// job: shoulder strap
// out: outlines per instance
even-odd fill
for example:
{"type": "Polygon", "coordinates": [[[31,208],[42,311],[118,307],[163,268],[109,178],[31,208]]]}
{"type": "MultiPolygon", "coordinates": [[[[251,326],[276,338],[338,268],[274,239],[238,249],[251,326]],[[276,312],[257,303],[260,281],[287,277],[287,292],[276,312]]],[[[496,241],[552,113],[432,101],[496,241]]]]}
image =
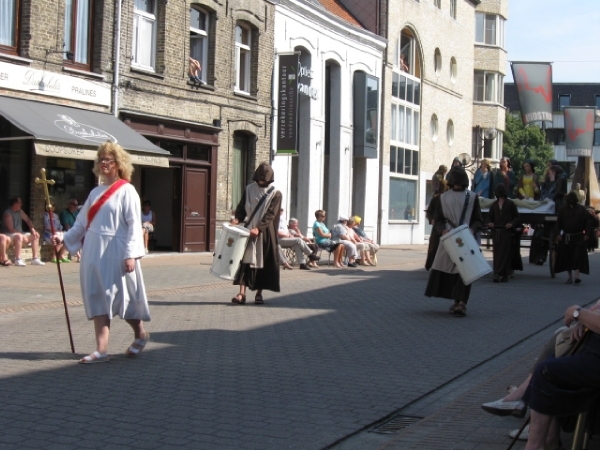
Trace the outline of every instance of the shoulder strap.
{"type": "Polygon", "coordinates": [[[88,221],[87,228],[89,228],[93,220],[97,214],[100,209],[106,202],[119,188],[128,183],[125,179],[120,179],[111,185],[111,187],[105,191],[102,195],[90,208],[87,215],[88,221]]]}
{"type": "Polygon", "coordinates": [[[271,192],[274,190],[274,186],[271,186],[267,191],[261,198],[258,203],[251,215],[244,223],[244,226],[247,226],[252,220],[258,210],[262,205],[271,192]]]}
{"type": "Polygon", "coordinates": [[[462,225],[465,218],[467,209],[469,204],[470,195],[470,191],[467,190],[465,196],[465,201],[464,205],[460,218],[458,226],[462,225]]]}

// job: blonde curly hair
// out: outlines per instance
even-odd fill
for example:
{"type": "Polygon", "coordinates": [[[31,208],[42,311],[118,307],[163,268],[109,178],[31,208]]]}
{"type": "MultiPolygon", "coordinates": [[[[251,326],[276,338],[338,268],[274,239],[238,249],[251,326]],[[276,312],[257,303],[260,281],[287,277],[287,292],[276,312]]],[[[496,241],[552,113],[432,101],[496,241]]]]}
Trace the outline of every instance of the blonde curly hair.
{"type": "Polygon", "coordinates": [[[133,164],[131,162],[131,155],[127,152],[119,145],[110,141],[107,141],[98,147],[96,158],[94,162],[93,173],[100,179],[101,183],[103,182],[98,161],[103,157],[109,156],[114,158],[116,164],[118,169],[118,173],[119,177],[128,181],[131,182],[131,177],[134,170],[133,164]]]}

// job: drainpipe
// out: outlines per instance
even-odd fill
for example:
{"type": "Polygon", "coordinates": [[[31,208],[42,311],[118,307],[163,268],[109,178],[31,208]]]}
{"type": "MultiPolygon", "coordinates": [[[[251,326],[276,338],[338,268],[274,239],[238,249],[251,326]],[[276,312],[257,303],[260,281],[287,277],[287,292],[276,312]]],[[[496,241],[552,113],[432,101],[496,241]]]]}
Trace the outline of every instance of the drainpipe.
{"type": "Polygon", "coordinates": [[[113,74],[112,93],[113,93],[112,110],[114,116],[118,118],[119,112],[118,104],[119,96],[119,83],[120,61],[120,38],[121,22],[122,0],[116,0],[115,21],[114,48],[113,74]]]}

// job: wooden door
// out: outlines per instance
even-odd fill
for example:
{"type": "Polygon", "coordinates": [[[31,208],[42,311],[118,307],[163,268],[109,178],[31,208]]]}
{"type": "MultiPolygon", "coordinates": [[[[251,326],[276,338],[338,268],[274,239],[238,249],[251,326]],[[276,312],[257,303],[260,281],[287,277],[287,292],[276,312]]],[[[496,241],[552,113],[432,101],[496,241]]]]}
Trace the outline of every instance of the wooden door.
{"type": "Polygon", "coordinates": [[[183,217],[182,229],[183,245],[182,252],[187,252],[208,251],[208,244],[207,240],[208,232],[208,207],[210,204],[209,198],[210,178],[210,170],[202,168],[196,168],[184,167],[183,217]]]}

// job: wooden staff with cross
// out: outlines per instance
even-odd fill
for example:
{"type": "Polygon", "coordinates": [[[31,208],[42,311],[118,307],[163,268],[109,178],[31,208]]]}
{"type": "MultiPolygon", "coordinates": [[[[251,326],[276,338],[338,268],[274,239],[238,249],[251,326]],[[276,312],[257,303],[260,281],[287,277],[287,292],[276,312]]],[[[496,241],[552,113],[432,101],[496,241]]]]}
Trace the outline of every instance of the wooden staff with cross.
{"type": "MultiPolygon", "coordinates": [[[[49,194],[48,185],[55,185],[55,180],[46,178],[46,172],[44,168],[40,169],[41,178],[36,177],[35,182],[37,184],[42,184],[44,191],[46,205],[46,209],[49,215],[49,219],[52,236],[54,236],[55,232],[52,207],[49,194]]],[[[59,246],[53,244],[58,273],[63,302],[65,313],[69,336],[72,353],[75,353],[75,349],[71,329],[69,314],[66,299],[60,263],[59,252],[59,246]]]]}

